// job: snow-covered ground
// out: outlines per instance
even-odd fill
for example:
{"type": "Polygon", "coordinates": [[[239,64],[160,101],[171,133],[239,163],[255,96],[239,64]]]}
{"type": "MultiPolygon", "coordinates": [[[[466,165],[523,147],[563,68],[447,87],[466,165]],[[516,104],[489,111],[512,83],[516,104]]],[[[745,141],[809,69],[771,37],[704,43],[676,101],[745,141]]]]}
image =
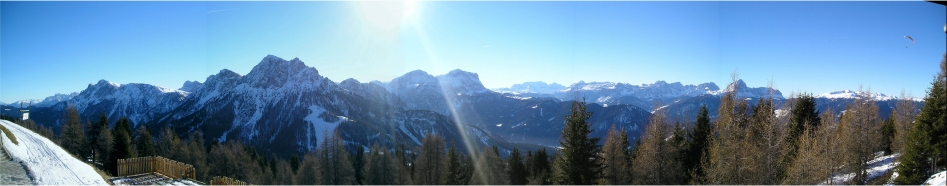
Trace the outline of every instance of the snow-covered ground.
{"type": "MultiPolygon", "coordinates": [[[[878,152],[875,159],[868,161],[868,166],[867,171],[869,180],[879,177],[894,169],[899,163],[894,161],[896,157],[900,156],[900,153],[892,154],[893,155],[882,156],[882,152],[878,152]]],[[[831,183],[824,182],[819,184],[821,185],[846,183],[853,179],[856,173],[847,173],[849,174],[844,174],[832,176],[831,183]]]]}
{"type": "Polygon", "coordinates": [[[97,172],[89,165],[75,158],[63,149],[53,142],[42,136],[11,122],[4,120],[0,120],[0,124],[9,129],[18,140],[18,145],[13,144],[8,138],[4,137],[2,143],[14,161],[20,162],[25,165],[27,171],[34,179],[34,183],[38,185],[103,185],[107,184],[97,172]]]}
{"type": "Polygon", "coordinates": [[[920,185],[941,185],[939,186],[947,185],[947,171],[942,171],[938,173],[934,175],[933,175],[926,181],[922,184],[920,185]]]}

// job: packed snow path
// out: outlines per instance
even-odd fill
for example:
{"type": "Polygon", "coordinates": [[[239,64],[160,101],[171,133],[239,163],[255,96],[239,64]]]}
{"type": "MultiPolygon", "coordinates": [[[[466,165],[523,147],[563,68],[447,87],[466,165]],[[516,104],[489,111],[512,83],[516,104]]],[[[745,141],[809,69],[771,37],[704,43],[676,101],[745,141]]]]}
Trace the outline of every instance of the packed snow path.
{"type": "Polygon", "coordinates": [[[33,132],[18,125],[5,120],[0,120],[0,124],[7,128],[17,137],[19,144],[15,145],[7,138],[3,138],[2,143],[14,161],[19,162],[25,166],[26,170],[34,179],[34,184],[41,185],[103,185],[107,184],[97,172],[89,165],[75,158],[63,149],[51,141],[33,132]]]}

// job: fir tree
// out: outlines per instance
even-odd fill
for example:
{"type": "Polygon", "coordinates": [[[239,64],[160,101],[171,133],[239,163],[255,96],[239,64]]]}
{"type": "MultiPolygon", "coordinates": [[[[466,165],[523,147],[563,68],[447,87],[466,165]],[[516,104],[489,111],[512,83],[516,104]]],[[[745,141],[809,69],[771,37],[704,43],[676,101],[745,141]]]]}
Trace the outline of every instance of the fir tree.
{"type": "Polygon", "coordinates": [[[597,155],[600,150],[598,144],[599,138],[592,138],[588,136],[592,131],[590,124],[586,122],[591,116],[593,112],[587,112],[585,102],[573,101],[570,115],[565,117],[565,125],[560,140],[560,144],[562,148],[558,154],[555,164],[555,180],[556,184],[574,184],[591,185],[596,183],[600,174],[600,167],[597,155]]]}
{"type": "Polygon", "coordinates": [[[147,127],[143,125],[139,125],[135,141],[136,150],[139,157],[155,156],[156,152],[153,135],[151,135],[150,131],[147,127]]]}
{"type": "Polygon", "coordinates": [[[802,132],[807,130],[810,131],[815,131],[815,130],[821,122],[821,118],[819,116],[819,111],[815,108],[816,104],[814,98],[811,94],[802,94],[798,99],[797,97],[790,113],[790,122],[788,123],[786,137],[783,143],[785,147],[785,154],[781,162],[781,167],[788,168],[789,164],[793,162],[798,151],[798,142],[801,135],[802,137],[802,132]]]}
{"type": "Polygon", "coordinates": [[[291,169],[295,174],[299,168],[300,164],[299,157],[297,154],[293,154],[291,157],[290,163],[291,169]]]}
{"type": "Polygon", "coordinates": [[[527,183],[526,172],[519,150],[515,147],[507,160],[507,173],[509,176],[511,186],[512,185],[524,185],[527,183]]]}
{"type": "Polygon", "coordinates": [[[137,157],[137,153],[133,144],[131,134],[130,120],[126,117],[122,117],[116,122],[115,126],[111,132],[114,139],[114,144],[113,149],[110,156],[109,161],[112,165],[108,169],[114,173],[117,173],[117,167],[115,163],[118,159],[122,159],[131,158],[137,157]]]}
{"type": "Polygon", "coordinates": [[[464,173],[458,152],[453,143],[448,151],[446,163],[446,169],[447,173],[443,175],[442,184],[449,185],[461,185],[467,183],[463,181],[464,173]]]}
{"type": "Polygon", "coordinates": [[[944,166],[947,161],[947,113],[947,80],[947,54],[945,54],[941,62],[941,72],[938,73],[924,100],[924,105],[913,126],[909,135],[907,136],[904,155],[901,158],[900,164],[896,168],[900,176],[895,179],[895,184],[914,185],[922,183],[939,168],[944,166]]]}
{"type": "MultiPolygon", "coordinates": [[[[99,161],[103,153],[101,150],[105,148],[101,142],[104,140],[100,140],[102,129],[108,130],[108,119],[106,114],[103,112],[100,114],[97,122],[87,125],[87,134],[89,134],[90,150],[91,159],[94,161],[99,161]]],[[[105,152],[106,154],[109,152],[105,152]]]]}
{"type": "Polygon", "coordinates": [[[687,146],[688,149],[686,153],[687,158],[682,163],[686,171],[688,171],[690,183],[695,183],[696,178],[703,177],[703,171],[700,164],[707,152],[708,146],[708,136],[712,130],[710,124],[710,120],[708,116],[708,110],[706,105],[702,105],[698,112],[695,125],[693,130],[690,134],[690,141],[687,146]]]}
{"type": "Polygon", "coordinates": [[[532,162],[530,168],[529,173],[531,174],[529,180],[529,184],[538,185],[546,185],[551,184],[550,179],[551,174],[550,171],[550,164],[549,157],[547,153],[545,148],[538,149],[531,161],[532,162]]]}
{"type": "MultiPolygon", "coordinates": [[[[355,183],[356,185],[360,185],[364,184],[363,181],[364,174],[362,174],[362,170],[364,162],[364,153],[362,149],[358,149],[355,153],[354,158],[352,158],[352,166],[354,170],[355,176],[355,183]]],[[[362,145],[357,145],[360,146],[362,145]]]]}
{"type": "Polygon", "coordinates": [[[883,123],[882,130],[882,142],[881,140],[883,150],[884,150],[885,155],[893,153],[892,143],[894,139],[895,131],[895,123],[895,114],[893,110],[892,112],[888,119],[883,123]]]}

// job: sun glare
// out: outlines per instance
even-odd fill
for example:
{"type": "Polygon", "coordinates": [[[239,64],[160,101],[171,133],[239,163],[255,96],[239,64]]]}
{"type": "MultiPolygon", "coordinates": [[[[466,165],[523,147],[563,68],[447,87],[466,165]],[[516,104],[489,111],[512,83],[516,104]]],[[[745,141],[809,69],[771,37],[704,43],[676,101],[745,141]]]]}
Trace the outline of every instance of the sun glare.
{"type": "Polygon", "coordinates": [[[359,18],[370,27],[377,32],[390,36],[398,31],[401,26],[415,21],[419,15],[419,10],[420,2],[416,0],[401,0],[399,1],[360,1],[355,3],[355,10],[359,18]]]}
{"type": "Polygon", "coordinates": [[[409,19],[414,17],[415,15],[416,17],[417,11],[418,1],[416,0],[403,0],[403,14],[404,18],[408,18],[409,19]]]}

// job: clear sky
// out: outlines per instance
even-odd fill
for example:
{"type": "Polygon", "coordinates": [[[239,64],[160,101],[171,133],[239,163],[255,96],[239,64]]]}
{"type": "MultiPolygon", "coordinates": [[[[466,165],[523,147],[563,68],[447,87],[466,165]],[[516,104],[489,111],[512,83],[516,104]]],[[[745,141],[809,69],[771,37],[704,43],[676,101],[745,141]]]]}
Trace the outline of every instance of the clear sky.
{"type": "Polygon", "coordinates": [[[926,2],[426,2],[91,2],[5,2],[0,2],[0,101],[9,102],[25,99],[39,99],[58,93],[78,92],[101,79],[119,83],[145,83],[177,89],[187,80],[201,81],[225,68],[244,75],[269,53],[287,59],[298,58],[337,83],[351,77],[363,82],[374,80],[387,81],[417,68],[438,76],[457,68],[476,73],[487,88],[498,88],[528,81],[556,82],[567,86],[578,81],[607,81],[640,84],[661,80],[691,84],[710,82],[725,86],[734,70],[752,87],[765,86],[770,79],[785,94],[804,91],[818,94],[863,86],[877,92],[898,96],[903,89],[918,97],[923,97],[947,48],[947,38],[943,28],[947,18],[944,6],[926,2]],[[913,45],[904,35],[909,35],[917,41],[913,45]]]}

